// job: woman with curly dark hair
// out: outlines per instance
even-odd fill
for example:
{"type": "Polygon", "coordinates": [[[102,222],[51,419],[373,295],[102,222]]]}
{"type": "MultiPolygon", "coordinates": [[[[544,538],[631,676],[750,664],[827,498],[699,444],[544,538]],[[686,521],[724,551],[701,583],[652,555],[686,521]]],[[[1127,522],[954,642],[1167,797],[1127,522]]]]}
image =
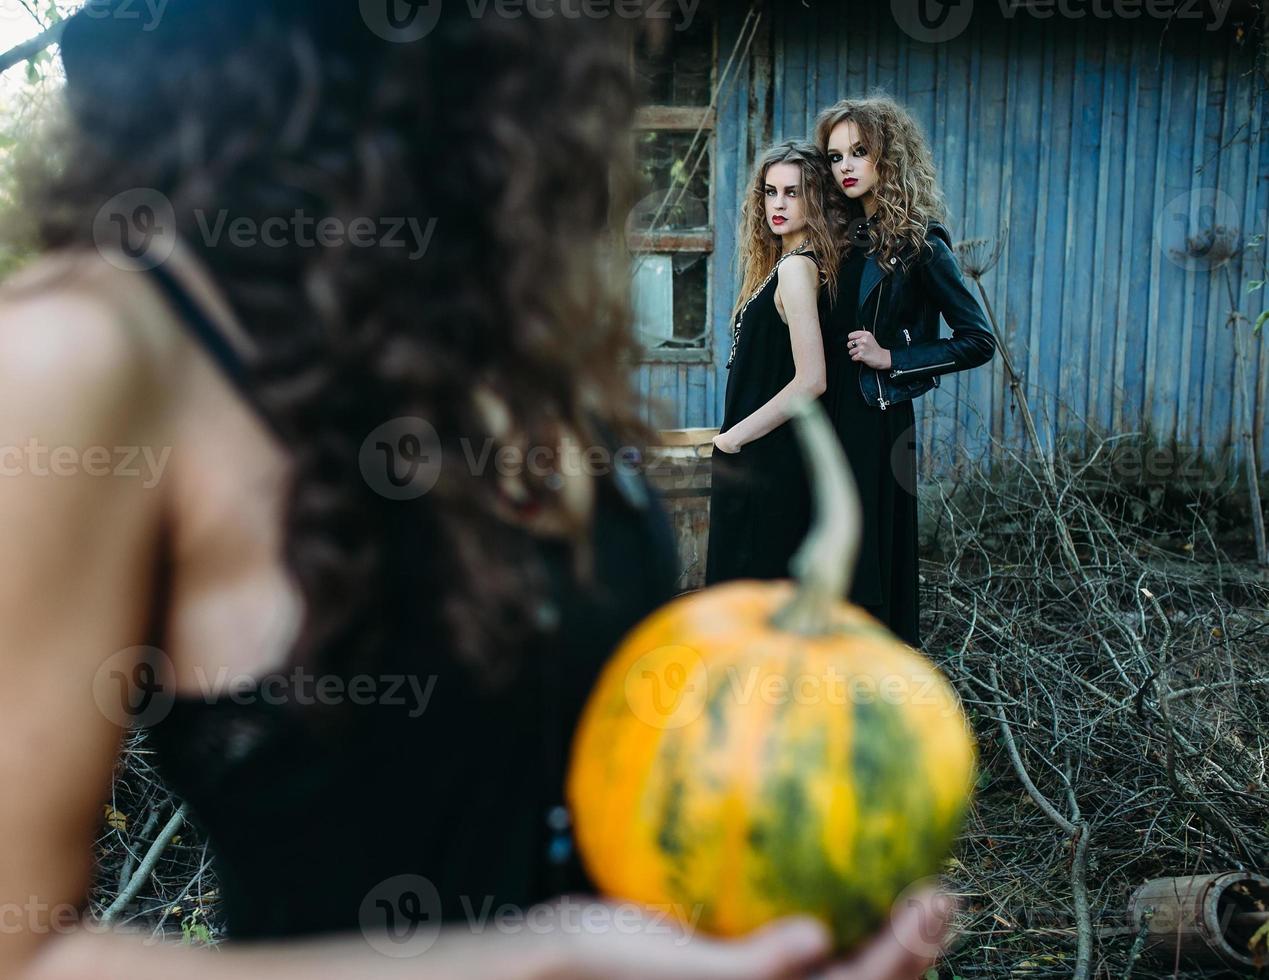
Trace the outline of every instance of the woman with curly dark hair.
{"type": "MultiPolygon", "coordinates": [[[[476,17],[461,5],[250,0],[170,0],[157,23],[138,17],[136,3],[94,0],[65,29],[68,115],[34,204],[42,256],[0,295],[0,445],[5,446],[0,522],[9,534],[0,573],[0,780],[9,790],[0,820],[0,977],[580,977],[796,977],[823,966],[828,940],[818,923],[792,920],[736,942],[707,942],[612,905],[547,900],[588,886],[572,851],[562,793],[567,741],[591,682],[622,634],[674,593],[677,566],[668,521],[632,454],[650,437],[621,357],[634,351],[623,268],[608,229],[621,228],[633,168],[622,149],[635,102],[619,24],[564,16],[476,17]],[[77,925],[91,879],[91,843],[126,726],[142,725],[159,772],[183,799],[211,845],[228,943],[220,955],[146,945],[77,925]]],[[[922,964],[910,920],[863,953],[870,975],[914,976],[922,964]]]]}
{"type": "Polygon", "coordinates": [[[939,375],[985,364],[994,354],[994,338],[980,307],[964,283],[945,224],[945,208],[927,141],[913,117],[891,98],[881,95],[844,101],[824,110],[817,119],[815,139],[827,156],[846,210],[838,232],[843,253],[837,302],[826,316],[829,383],[825,398],[855,476],[861,499],[863,532],[850,600],[869,609],[903,641],[920,648],[915,419],[913,399],[937,385],[939,375]],[[939,338],[940,315],[948,322],[953,337],[939,338]]]}

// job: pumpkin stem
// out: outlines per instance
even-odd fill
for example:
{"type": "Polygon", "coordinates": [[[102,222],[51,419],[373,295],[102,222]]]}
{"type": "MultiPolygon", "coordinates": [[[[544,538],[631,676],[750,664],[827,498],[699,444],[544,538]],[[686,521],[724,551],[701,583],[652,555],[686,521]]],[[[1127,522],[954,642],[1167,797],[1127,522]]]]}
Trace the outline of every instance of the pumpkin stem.
{"type": "Polygon", "coordinates": [[[837,605],[844,600],[850,587],[860,543],[862,521],[858,489],[843,449],[819,401],[800,395],[794,402],[792,420],[812,486],[813,516],[808,535],[790,562],[790,569],[798,584],[793,598],[773,614],[771,624],[781,631],[812,635],[823,635],[831,631],[837,605]]]}

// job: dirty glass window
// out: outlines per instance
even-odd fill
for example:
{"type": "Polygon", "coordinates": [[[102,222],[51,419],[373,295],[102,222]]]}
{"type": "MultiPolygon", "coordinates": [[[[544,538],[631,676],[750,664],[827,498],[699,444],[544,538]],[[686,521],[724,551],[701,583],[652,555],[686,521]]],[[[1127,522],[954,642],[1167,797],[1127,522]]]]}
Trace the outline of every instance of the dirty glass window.
{"type": "Polygon", "coordinates": [[[666,5],[666,20],[657,31],[638,39],[631,54],[642,101],[635,133],[641,192],[628,224],[628,237],[634,256],[634,290],[636,329],[647,359],[654,360],[671,350],[708,350],[709,271],[714,244],[712,201],[715,125],[712,101],[716,59],[715,15],[706,2],[687,18],[676,4],[666,5]]]}

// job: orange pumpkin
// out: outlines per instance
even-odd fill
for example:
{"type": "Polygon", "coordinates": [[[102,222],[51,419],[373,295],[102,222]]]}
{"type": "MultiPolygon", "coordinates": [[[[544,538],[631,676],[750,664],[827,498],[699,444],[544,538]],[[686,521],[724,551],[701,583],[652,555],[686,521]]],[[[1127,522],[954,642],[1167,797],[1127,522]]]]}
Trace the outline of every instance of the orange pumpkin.
{"type": "Polygon", "coordinates": [[[817,523],[793,562],[798,581],[733,581],[678,598],[655,612],[628,634],[602,673],[579,723],[569,772],[568,797],[580,854],[594,881],[610,896],[656,906],[707,932],[735,936],[785,914],[810,913],[827,922],[843,950],[874,930],[904,888],[937,871],[961,825],[974,777],[975,745],[954,691],[933,665],[862,610],[843,601],[858,545],[858,498],[844,455],[818,404],[803,400],[794,419],[815,480],[817,523]]]}

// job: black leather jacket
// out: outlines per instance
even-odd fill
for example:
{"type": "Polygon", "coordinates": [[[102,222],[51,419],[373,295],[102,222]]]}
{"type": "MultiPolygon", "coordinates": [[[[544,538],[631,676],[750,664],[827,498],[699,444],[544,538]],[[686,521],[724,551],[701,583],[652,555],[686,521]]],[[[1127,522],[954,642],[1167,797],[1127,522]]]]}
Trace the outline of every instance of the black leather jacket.
{"type": "MultiPolygon", "coordinates": [[[[859,295],[854,299],[859,313],[858,322],[874,333],[880,346],[891,351],[892,366],[888,371],[861,366],[859,386],[868,405],[884,410],[896,402],[912,399],[939,385],[940,375],[981,365],[991,360],[997,344],[983,311],[963,279],[947,228],[935,220],[928,225],[927,244],[916,254],[911,249],[888,261],[890,268],[884,271],[876,256],[869,255],[861,275],[859,295]],[[940,337],[940,314],[947,322],[953,335],[949,338],[940,337]]],[[[846,327],[831,330],[832,342],[845,344],[846,327]]],[[[840,301],[829,308],[846,312],[840,301]]]]}

